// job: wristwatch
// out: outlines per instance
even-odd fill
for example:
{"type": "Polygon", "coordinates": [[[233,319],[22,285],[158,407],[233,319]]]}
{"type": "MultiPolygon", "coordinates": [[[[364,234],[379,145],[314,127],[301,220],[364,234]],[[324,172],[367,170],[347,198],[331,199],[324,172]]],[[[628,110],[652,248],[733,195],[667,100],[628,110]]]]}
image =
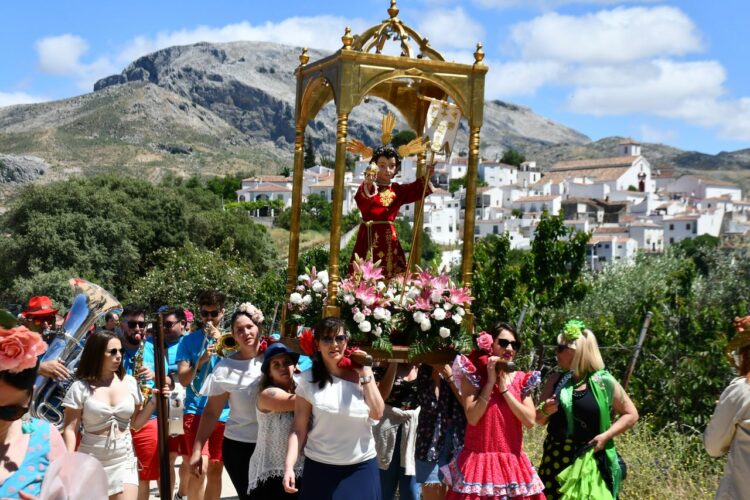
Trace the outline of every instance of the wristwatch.
{"type": "Polygon", "coordinates": [[[363,385],[368,383],[372,381],[373,379],[372,375],[366,375],[368,376],[363,376],[359,379],[361,384],[363,385]]]}

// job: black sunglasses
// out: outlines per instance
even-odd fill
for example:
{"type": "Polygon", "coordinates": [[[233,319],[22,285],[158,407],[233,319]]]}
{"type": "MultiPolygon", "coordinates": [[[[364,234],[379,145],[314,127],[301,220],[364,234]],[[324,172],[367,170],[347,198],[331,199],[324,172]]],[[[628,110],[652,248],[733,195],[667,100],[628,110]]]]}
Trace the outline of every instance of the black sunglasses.
{"type": "Polygon", "coordinates": [[[0,406],[0,420],[5,421],[14,421],[19,419],[28,412],[30,406],[20,405],[9,405],[7,406],[0,406]]]}
{"type": "Polygon", "coordinates": [[[331,336],[321,338],[320,341],[323,344],[329,345],[335,342],[338,344],[342,344],[348,340],[347,336],[343,334],[339,334],[334,337],[329,337],[331,336]]]}
{"type": "Polygon", "coordinates": [[[511,341],[506,339],[498,338],[498,344],[503,348],[507,349],[509,347],[507,346],[512,346],[515,351],[517,351],[521,348],[521,343],[517,341],[511,341]]]}
{"type": "Polygon", "coordinates": [[[145,328],[147,322],[143,321],[128,320],[126,323],[129,328],[134,329],[137,327],[141,328],[141,329],[145,328]]]}
{"type": "Polygon", "coordinates": [[[565,350],[569,348],[569,346],[565,344],[558,344],[556,347],[556,351],[557,353],[561,353],[565,351],[565,350]]]}
{"type": "Polygon", "coordinates": [[[118,348],[114,348],[104,352],[106,353],[113,357],[117,355],[118,351],[120,355],[123,355],[124,354],[124,350],[123,348],[117,349],[118,348]]]}
{"type": "Polygon", "coordinates": [[[219,316],[220,312],[219,310],[208,311],[206,310],[201,310],[199,314],[203,317],[210,317],[215,318],[219,316]]]}
{"type": "Polygon", "coordinates": [[[181,323],[181,321],[164,321],[163,324],[164,327],[168,329],[170,329],[176,324],[181,323]]]}

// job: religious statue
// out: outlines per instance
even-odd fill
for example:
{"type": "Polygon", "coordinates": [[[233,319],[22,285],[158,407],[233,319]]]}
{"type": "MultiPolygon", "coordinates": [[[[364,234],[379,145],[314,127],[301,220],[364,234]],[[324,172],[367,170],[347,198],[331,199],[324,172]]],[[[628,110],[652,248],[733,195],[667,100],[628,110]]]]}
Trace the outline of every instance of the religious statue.
{"type": "Polygon", "coordinates": [[[418,138],[397,149],[390,145],[392,131],[395,124],[395,117],[390,113],[383,118],[382,146],[372,150],[356,139],[350,141],[347,149],[364,157],[371,156],[370,164],[365,171],[365,179],[356,192],[355,199],[363,220],[359,228],[349,268],[349,273],[353,272],[353,263],[356,257],[381,262],[381,267],[386,278],[390,279],[407,271],[407,264],[404,252],[400,244],[394,223],[401,206],[423,199],[433,191],[429,180],[434,170],[430,167],[425,176],[406,184],[391,182],[400,170],[402,157],[423,152],[426,146],[422,139],[418,138]]]}

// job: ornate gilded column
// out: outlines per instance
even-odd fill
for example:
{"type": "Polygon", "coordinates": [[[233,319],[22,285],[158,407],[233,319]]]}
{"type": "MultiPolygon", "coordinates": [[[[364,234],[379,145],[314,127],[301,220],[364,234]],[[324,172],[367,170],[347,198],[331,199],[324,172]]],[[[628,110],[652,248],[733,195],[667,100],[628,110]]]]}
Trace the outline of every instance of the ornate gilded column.
{"type": "MultiPolygon", "coordinates": [[[[286,291],[286,299],[290,295],[296,286],[298,262],[299,258],[299,246],[301,207],[302,201],[304,150],[304,125],[297,124],[295,131],[294,165],[291,213],[288,260],[288,271],[286,291]]],[[[286,334],[286,319],[287,307],[282,307],[282,324],[286,334]]]]}
{"type": "Polygon", "coordinates": [[[334,185],[333,191],[331,229],[329,251],[329,270],[328,302],[324,312],[324,317],[334,316],[340,317],[340,308],[336,306],[338,289],[338,285],[341,279],[339,266],[340,254],[341,225],[345,185],[345,168],[348,119],[348,113],[338,113],[337,118],[334,185]]]}
{"type": "Polygon", "coordinates": [[[476,200],[476,184],[479,155],[480,127],[471,125],[469,139],[469,150],[467,174],[466,197],[464,219],[464,225],[462,261],[462,281],[464,286],[470,287],[472,282],[472,265],[473,261],[476,200]]]}

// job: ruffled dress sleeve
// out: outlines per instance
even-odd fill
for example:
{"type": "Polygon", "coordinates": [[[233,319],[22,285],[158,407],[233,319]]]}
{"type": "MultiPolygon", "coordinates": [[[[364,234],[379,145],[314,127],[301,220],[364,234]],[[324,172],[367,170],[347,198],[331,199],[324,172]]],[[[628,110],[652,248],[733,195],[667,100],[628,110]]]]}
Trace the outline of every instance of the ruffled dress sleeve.
{"type": "Polygon", "coordinates": [[[229,392],[227,385],[228,379],[227,380],[228,371],[221,361],[206,378],[199,392],[201,396],[217,396],[229,392]]]}
{"type": "Polygon", "coordinates": [[[521,385],[521,398],[523,399],[527,397],[533,393],[540,384],[541,380],[540,372],[535,370],[524,374],[521,385]]]}

